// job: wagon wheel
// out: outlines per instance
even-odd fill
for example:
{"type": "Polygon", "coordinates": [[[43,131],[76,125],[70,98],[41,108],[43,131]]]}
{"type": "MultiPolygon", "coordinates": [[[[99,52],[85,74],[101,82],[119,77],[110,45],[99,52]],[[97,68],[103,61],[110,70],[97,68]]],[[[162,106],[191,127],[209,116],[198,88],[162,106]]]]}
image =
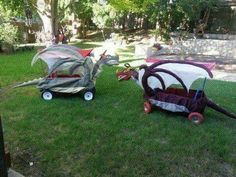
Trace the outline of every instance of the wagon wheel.
{"type": "Polygon", "coordinates": [[[152,112],[152,106],[150,102],[149,101],[145,101],[144,104],[144,111],[147,115],[148,114],[152,112]]]}
{"type": "Polygon", "coordinates": [[[95,95],[95,88],[91,88],[93,89],[86,89],[83,93],[83,99],[86,101],[90,101],[94,99],[95,95]]]}
{"type": "Polygon", "coordinates": [[[42,97],[45,101],[49,101],[53,99],[53,93],[50,91],[48,90],[44,90],[46,91],[43,91],[41,95],[42,97]]]}
{"type": "Polygon", "coordinates": [[[204,119],[203,115],[197,112],[193,112],[188,115],[188,119],[193,123],[197,125],[202,123],[204,120],[204,119]]]}

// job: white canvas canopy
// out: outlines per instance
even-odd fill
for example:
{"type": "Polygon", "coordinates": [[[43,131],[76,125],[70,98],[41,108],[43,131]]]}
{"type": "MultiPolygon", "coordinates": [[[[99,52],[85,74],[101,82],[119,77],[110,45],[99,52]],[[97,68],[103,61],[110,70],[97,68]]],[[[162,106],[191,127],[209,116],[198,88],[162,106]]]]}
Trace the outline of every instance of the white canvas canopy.
{"type": "MultiPolygon", "coordinates": [[[[154,75],[151,74],[147,79],[148,83],[148,86],[153,89],[157,88],[162,89],[164,89],[160,79],[154,76],[155,75],[157,75],[163,80],[165,88],[167,88],[174,84],[184,85],[188,91],[193,83],[195,81],[200,78],[212,78],[213,76],[209,69],[208,69],[202,65],[188,62],[173,62],[169,61],[171,62],[166,62],[161,64],[157,64],[155,67],[151,68],[150,72],[154,74],[154,75]]],[[[145,69],[141,69],[140,71],[139,69],[139,77],[138,82],[139,80],[139,84],[143,89],[142,79],[144,75],[145,69]]]]}

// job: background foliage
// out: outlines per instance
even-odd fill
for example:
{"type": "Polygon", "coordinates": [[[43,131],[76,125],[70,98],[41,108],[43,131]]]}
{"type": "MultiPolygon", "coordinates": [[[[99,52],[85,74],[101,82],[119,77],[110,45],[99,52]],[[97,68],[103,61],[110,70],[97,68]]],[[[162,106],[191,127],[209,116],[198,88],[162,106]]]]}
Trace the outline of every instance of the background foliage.
{"type": "MultiPolygon", "coordinates": [[[[92,0],[73,0],[53,1],[45,0],[46,5],[58,7],[57,14],[54,18],[60,23],[67,21],[69,16],[73,13],[80,21],[81,25],[79,28],[80,36],[85,37],[89,28],[95,24],[99,29],[114,27],[114,23],[118,27],[122,27],[122,29],[155,29],[158,34],[165,38],[168,38],[171,31],[175,31],[180,28],[186,31],[192,32],[199,20],[203,18],[206,11],[212,12],[216,9],[220,3],[219,0],[172,0],[174,1],[166,0],[118,0],[120,1],[112,0],[104,1],[106,3],[99,3],[103,1],[92,0]]],[[[17,1],[11,0],[0,0],[7,8],[15,11],[19,15],[24,15],[26,1],[32,8],[33,14],[37,16],[37,11],[36,2],[39,0],[21,0],[17,1]]]]}
{"type": "Polygon", "coordinates": [[[0,5],[0,37],[0,45],[2,46],[4,44],[10,45],[14,44],[17,40],[17,35],[18,29],[14,25],[10,24],[10,20],[12,16],[12,11],[10,10],[5,9],[0,5]]]}

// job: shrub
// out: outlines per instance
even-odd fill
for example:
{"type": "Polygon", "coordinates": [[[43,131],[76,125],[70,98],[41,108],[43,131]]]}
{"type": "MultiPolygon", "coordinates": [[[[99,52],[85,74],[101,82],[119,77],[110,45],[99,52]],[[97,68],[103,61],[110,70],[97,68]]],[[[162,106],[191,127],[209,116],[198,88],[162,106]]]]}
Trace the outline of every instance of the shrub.
{"type": "Polygon", "coordinates": [[[16,43],[17,39],[17,27],[14,26],[9,23],[3,23],[0,27],[0,41],[3,41],[5,43],[12,44],[16,43]]]}
{"type": "Polygon", "coordinates": [[[10,23],[11,19],[14,14],[13,12],[5,8],[4,9],[1,3],[0,4],[0,39],[0,50],[4,50],[3,51],[7,50],[7,52],[12,50],[13,49],[13,45],[16,43],[18,36],[18,28],[14,26],[10,23]]]}
{"type": "Polygon", "coordinates": [[[13,45],[16,43],[17,39],[17,27],[15,27],[9,23],[3,23],[0,27],[0,44],[1,50],[5,51],[10,52],[13,50],[13,45]]]}

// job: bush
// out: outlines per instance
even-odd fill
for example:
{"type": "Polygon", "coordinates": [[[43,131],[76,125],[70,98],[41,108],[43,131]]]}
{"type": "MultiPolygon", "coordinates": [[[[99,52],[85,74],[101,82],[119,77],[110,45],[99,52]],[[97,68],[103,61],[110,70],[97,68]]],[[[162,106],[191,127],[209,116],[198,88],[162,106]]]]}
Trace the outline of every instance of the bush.
{"type": "Polygon", "coordinates": [[[16,15],[13,12],[5,8],[2,7],[4,6],[0,3],[0,38],[0,50],[9,52],[12,51],[13,47],[13,46],[16,42],[18,37],[18,28],[14,26],[10,23],[12,15],[16,15]]]}
{"type": "Polygon", "coordinates": [[[0,41],[3,41],[3,43],[13,44],[16,43],[17,37],[17,27],[14,26],[9,23],[3,23],[0,27],[0,41]]]}
{"type": "Polygon", "coordinates": [[[0,46],[2,51],[11,52],[13,49],[13,45],[16,43],[17,39],[17,28],[12,25],[9,23],[3,23],[0,27],[0,46]]]}

